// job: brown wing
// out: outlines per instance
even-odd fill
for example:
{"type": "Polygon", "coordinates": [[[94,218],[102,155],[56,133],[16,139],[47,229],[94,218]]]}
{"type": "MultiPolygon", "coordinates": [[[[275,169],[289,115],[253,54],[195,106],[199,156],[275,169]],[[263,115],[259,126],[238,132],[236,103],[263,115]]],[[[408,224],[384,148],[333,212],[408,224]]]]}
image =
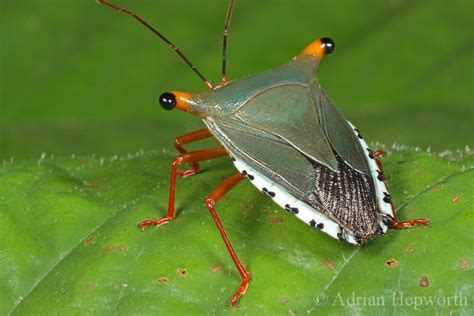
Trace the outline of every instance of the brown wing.
{"type": "Polygon", "coordinates": [[[372,181],[370,177],[360,173],[349,167],[339,156],[335,156],[338,162],[338,172],[334,172],[320,165],[315,166],[315,188],[309,199],[310,204],[327,215],[340,225],[353,234],[363,239],[367,239],[373,235],[377,234],[378,222],[378,214],[375,197],[375,193],[372,181]]]}

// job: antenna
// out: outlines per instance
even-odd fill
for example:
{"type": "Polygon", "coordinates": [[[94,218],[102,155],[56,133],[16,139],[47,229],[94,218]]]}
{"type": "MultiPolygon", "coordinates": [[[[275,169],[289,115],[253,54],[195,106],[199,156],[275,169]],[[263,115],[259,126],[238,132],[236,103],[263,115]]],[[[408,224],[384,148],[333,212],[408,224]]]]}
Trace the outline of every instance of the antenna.
{"type": "Polygon", "coordinates": [[[116,6],[110,3],[105,0],[95,0],[100,4],[104,5],[110,8],[130,16],[139,22],[165,42],[169,46],[173,49],[176,53],[193,71],[197,75],[198,75],[205,84],[209,89],[213,89],[214,87],[196,68],[181,51],[181,50],[168,39],[153,27],[147,22],[132,12],[122,8],[116,6]]]}
{"type": "Polygon", "coordinates": [[[223,35],[223,44],[222,65],[222,82],[225,83],[227,82],[226,68],[227,48],[228,29],[230,25],[231,21],[232,13],[234,5],[234,0],[230,0],[226,16],[223,35]]]}

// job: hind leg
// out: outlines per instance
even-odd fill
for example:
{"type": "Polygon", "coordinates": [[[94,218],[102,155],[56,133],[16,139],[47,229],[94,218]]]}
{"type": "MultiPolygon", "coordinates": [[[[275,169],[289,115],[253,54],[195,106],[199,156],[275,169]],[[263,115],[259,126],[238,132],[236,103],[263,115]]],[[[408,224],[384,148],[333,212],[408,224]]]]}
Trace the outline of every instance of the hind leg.
{"type": "MultiPolygon", "coordinates": [[[[426,226],[429,224],[429,220],[427,219],[422,218],[412,219],[404,221],[398,221],[395,211],[394,213],[395,217],[390,221],[389,226],[390,228],[397,229],[403,229],[410,228],[416,226],[426,226]]],[[[379,150],[375,150],[372,154],[381,172],[381,175],[385,181],[385,177],[383,169],[382,164],[378,158],[382,157],[386,155],[385,151],[383,150],[377,149],[379,150]]],[[[394,209],[392,202],[391,200],[390,202],[392,205],[392,209],[394,209]]]]}

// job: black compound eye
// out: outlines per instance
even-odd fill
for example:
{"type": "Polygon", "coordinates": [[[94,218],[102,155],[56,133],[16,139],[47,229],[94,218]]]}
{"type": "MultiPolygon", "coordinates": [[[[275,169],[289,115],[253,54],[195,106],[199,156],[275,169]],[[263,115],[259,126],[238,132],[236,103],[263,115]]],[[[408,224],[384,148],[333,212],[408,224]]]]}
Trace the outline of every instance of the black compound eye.
{"type": "Polygon", "coordinates": [[[174,108],[176,105],[176,98],[174,94],[173,93],[165,92],[159,97],[159,102],[162,107],[166,110],[170,110],[174,108]]]}
{"type": "Polygon", "coordinates": [[[324,37],[320,39],[322,43],[322,47],[324,50],[325,55],[329,54],[333,52],[335,48],[335,44],[333,40],[329,38],[325,37],[324,37]]]}

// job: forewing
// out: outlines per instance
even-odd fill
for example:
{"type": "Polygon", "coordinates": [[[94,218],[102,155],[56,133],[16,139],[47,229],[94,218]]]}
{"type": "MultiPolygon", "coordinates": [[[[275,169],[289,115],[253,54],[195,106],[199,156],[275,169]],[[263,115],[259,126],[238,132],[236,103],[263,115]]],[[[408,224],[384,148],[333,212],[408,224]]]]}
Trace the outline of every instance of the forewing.
{"type": "Polygon", "coordinates": [[[245,103],[235,115],[243,122],[248,125],[253,127],[257,130],[275,135],[286,141],[293,147],[314,161],[319,163],[329,168],[334,171],[337,171],[337,163],[332,149],[320,124],[317,111],[311,91],[307,85],[295,84],[284,84],[267,89],[254,96],[245,103]]]}
{"type": "Polygon", "coordinates": [[[315,84],[312,87],[313,95],[316,100],[317,110],[319,112],[321,125],[330,143],[334,149],[347,164],[358,171],[366,175],[371,175],[364,151],[365,149],[361,147],[356,135],[346,119],[336,107],[333,102],[324,92],[320,87],[315,84]]]}
{"type": "Polygon", "coordinates": [[[233,156],[267,178],[284,188],[297,199],[312,206],[351,233],[361,238],[367,238],[377,233],[377,219],[376,205],[373,195],[373,185],[369,177],[350,168],[341,158],[337,157],[339,172],[334,172],[320,164],[312,163],[307,157],[283,140],[273,135],[244,124],[234,118],[203,120],[212,132],[233,156]]]}
{"type": "Polygon", "coordinates": [[[308,158],[283,140],[269,133],[259,130],[241,122],[234,118],[205,120],[204,121],[211,131],[227,149],[231,154],[244,161],[254,169],[282,186],[298,198],[305,199],[310,195],[314,188],[315,175],[312,163],[308,158]]]}

